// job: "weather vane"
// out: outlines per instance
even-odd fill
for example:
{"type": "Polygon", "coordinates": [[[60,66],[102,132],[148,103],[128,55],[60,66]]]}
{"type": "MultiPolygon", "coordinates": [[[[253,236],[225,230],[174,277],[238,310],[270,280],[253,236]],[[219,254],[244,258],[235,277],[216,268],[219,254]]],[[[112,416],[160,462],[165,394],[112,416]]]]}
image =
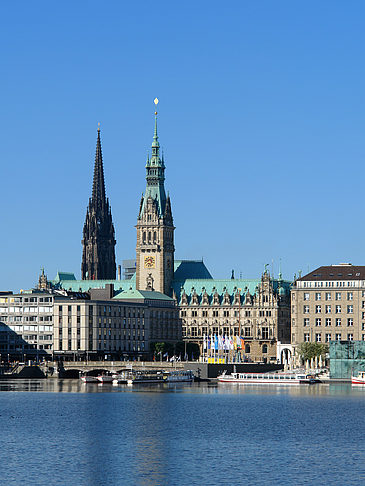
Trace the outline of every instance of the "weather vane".
{"type": "MultiPolygon", "coordinates": [[[[158,98],[157,97],[154,99],[154,103],[156,107],[157,110],[157,105],[159,102],[158,98]]],[[[157,111],[155,111],[155,115],[157,115],[157,111]]]]}

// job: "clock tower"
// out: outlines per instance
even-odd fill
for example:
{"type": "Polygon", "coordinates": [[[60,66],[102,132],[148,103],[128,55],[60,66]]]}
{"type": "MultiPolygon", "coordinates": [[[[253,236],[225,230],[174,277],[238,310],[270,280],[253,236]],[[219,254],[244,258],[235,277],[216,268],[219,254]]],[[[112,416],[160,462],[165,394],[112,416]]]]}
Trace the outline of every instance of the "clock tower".
{"type": "MultiPolygon", "coordinates": [[[[172,283],[174,272],[174,229],[170,198],[165,192],[164,184],[165,176],[165,168],[164,159],[160,157],[159,151],[160,147],[157,134],[157,110],[155,116],[155,124],[151,159],[148,155],[146,166],[146,191],[142,195],[137,223],[136,268],[136,289],[141,290],[154,290],[172,296],[172,283]]],[[[155,104],[159,102],[156,97],[155,104]]]]}

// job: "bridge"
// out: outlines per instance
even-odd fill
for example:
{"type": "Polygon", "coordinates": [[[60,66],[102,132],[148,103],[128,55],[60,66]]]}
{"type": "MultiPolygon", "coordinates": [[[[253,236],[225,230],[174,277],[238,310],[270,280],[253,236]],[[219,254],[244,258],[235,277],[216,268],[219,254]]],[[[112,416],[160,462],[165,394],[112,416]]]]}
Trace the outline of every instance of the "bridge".
{"type": "Polygon", "coordinates": [[[184,369],[184,362],[176,362],[158,361],[154,362],[138,361],[64,361],[61,367],[59,362],[48,362],[41,366],[42,370],[45,372],[47,376],[64,377],[78,377],[80,373],[95,375],[102,373],[117,373],[123,370],[130,370],[132,369],[137,371],[158,370],[163,370],[184,369]]]}

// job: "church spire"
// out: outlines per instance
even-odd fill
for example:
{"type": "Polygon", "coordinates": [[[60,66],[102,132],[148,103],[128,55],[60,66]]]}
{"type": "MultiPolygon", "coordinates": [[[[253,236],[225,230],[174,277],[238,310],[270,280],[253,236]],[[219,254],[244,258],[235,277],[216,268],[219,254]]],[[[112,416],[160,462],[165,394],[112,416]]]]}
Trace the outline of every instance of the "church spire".
{"type": "Polygon", "coordinates": [[[98,128],[94,170],[92,192],[92,196],[89,200],[83,232],[83,251],[81,271],[82,275],[82,279],[115,279],[116,272],[115,255],[115,235],[111,212],[108,199],[106,197],[103,165],[100,134],[100,125],[98,128]]]}
{"type": "Polygon", "coordinates": [[[102,153],[100,135],[100,124],[99,122],[97,132],[97,139],[95,159],[94,172],[92,194],[92,200],[96,207],[101,207],[105,202],[105,186],[103,164],[102,153]]]}

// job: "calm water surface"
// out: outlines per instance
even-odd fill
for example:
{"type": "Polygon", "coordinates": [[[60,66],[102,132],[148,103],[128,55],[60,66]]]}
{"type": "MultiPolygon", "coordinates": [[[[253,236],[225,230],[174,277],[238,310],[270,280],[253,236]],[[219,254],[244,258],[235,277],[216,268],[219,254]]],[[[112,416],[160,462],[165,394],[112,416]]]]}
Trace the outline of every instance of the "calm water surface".
{"type": "Polygon", "coordinates": [[[183,384],[164,388],[165,385],[137,387],[85,384],[75,380],[49,380],[42,381],[30,380],[0,382],[0,485],[113,485],[139,485],[144,486],[167,485],[303,485],[365,485],[365,446],[364,441],[365,389],[351,389],[351,385],[323,385],[288,387],[264,387],[231,385],[183,384]]]}

